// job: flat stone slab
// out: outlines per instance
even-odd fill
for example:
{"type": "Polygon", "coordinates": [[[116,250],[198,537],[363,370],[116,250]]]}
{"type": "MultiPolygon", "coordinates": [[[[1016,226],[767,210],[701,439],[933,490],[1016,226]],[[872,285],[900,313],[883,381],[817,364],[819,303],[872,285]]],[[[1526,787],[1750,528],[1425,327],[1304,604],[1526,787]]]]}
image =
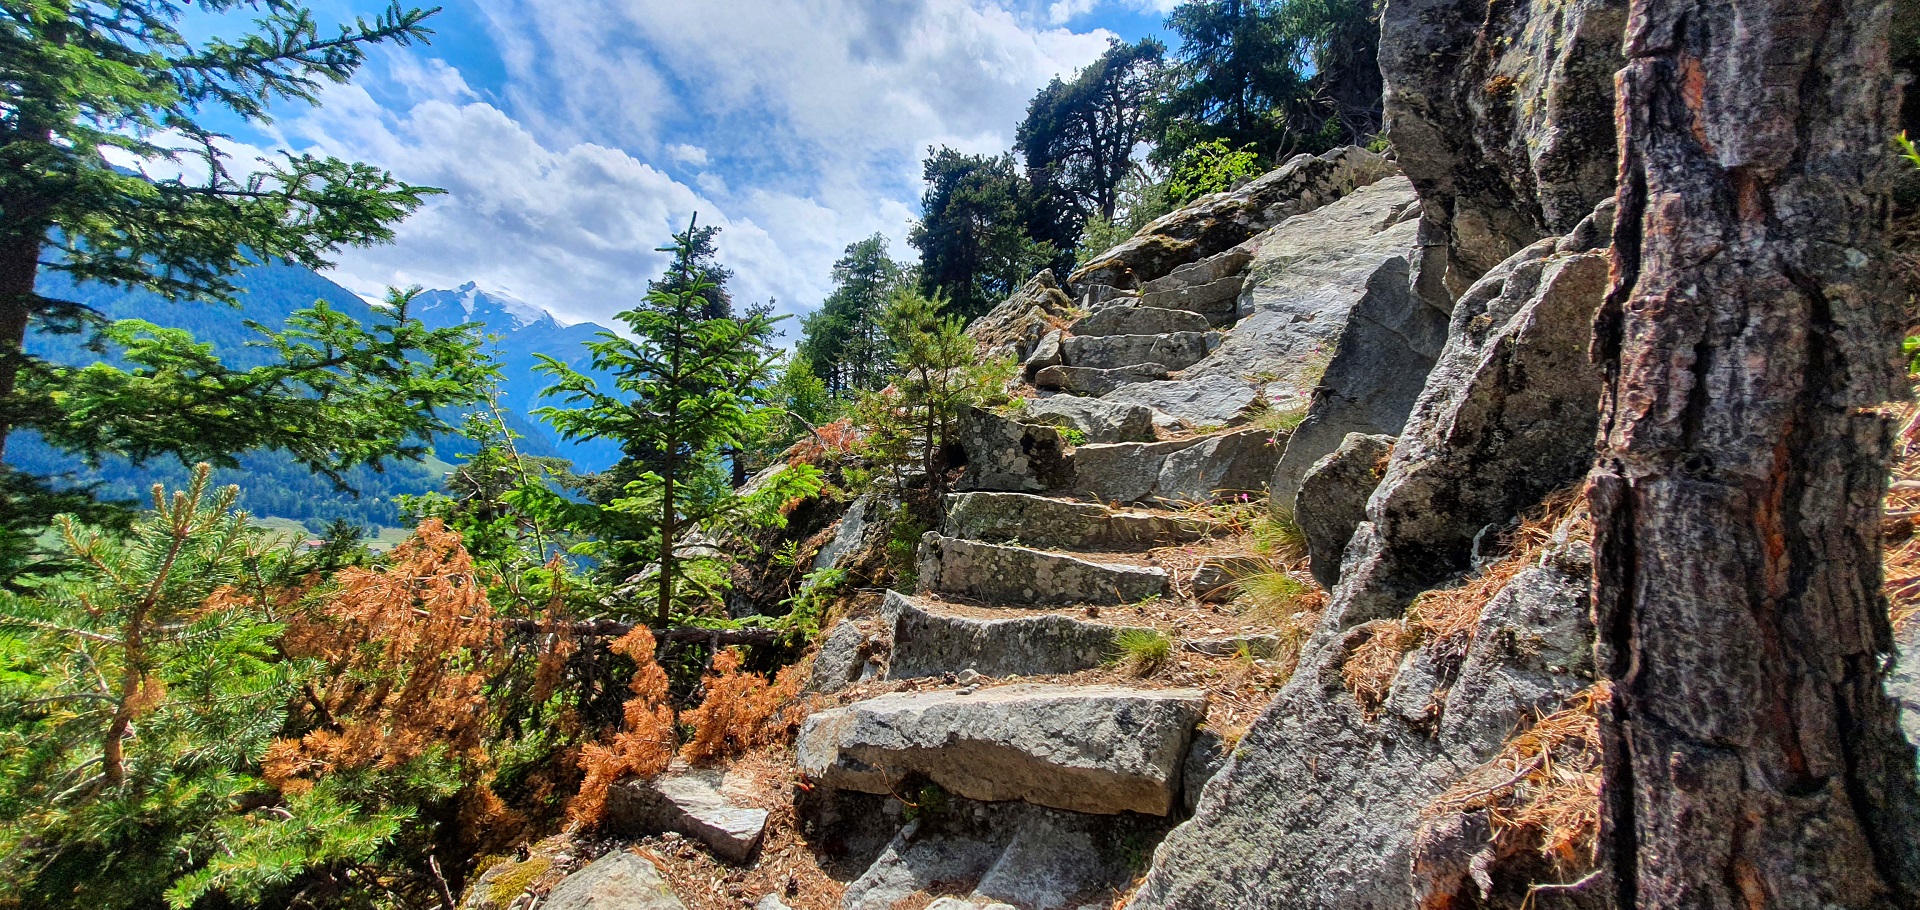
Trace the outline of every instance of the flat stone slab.
{"type": "Polygon", "coordinates": [[[1133,603],[1169,593],[1169,575],[1162,569],[1099,562],[1025,547],[958,539],[930,531],[921,540],[918,573],[922,591],[974,598],[997,604],[1118,604],[1133,603]]]}
{"type": "Polygon", "coordinates": [[[1137,305],[1114,304],[1102,308],[1072,324],[1071,331],[1074,336],[1149,335],[1184,332],[1206,332],[1213,326],[1205,316],[1184,310],[1137,305]]]}
{"type": "Polygon", "coordinates": [[[727,795],[728,781],[723,771],[689,770],[664,774],[651,780],[632,778],[614,783],[608,790],[606,819],[616,829],[648,833],[675,831],[700,841],[726,862],[745,863],[762,840],[769,816],[767,810],[737,805],[727,795]]]}
{"type": "Polygon", "coordinates": [[[1140,289],[1142,294],[1171,291],[1186,287],[1210,285],[1221,280],[1244,272],[1253,257],[1253,251],[1243,244],[1210,257],[1178,267],[1165,276],[1144,283],[1140,289]]]}
{"type": "Polygon", "coordinates": [[[1015,493],[976,492],[951,494],[946,498],[946,536],[995,543],[1014,543],[1044,549],[1078,550],[1125,549],[1140,550],[1192,541],[1204,537],[1210,529],[1207,522],[1165,514],[1140,511],[1114,511],[1098,504],[1015,493]]]}
{"type": "Polygon", "coordinates": [[[1054,614],[1012,616],[998,619],[984,619],[939,611],[938,605],[922,603],[896,592],[887,592],[883,610],[891,621],[893,645],[888,677],[895,679],[919,678],[971,670],[990,677],[1056,675],[1101,667],[1117,657],[1114,641],[1123,628],[1054,614]]]}
{"type": "Polygon", "coordinates": [[[813,715],[802,725],[796,758],[801,772],[823,787],[889,794],[904,780],[921,776],[960,796],[985,801],[1017,800],[1070,811],[1100,814],[1131,812],[1163,816],[1171,811],[1180,796],[1182,763],[1195,726],[1204,714],[1206,695],[1198,690],[1147,690],[1110,686],[1013,685],[980,690],[966,696],[953,691],[896,693],[813,715]]]}
{"type": "Polygon", "coordinates": [[[1118,369],[1098,369],[1085,367],[1051,366],[1034,374],[1033,383],[1037,388],[1063,391],[1082,395],[1101,396],[1132,383],[1165,380],[1171,372],[1164,364],[1149,363],[1118,369]]]}
{"type": "Polygon", "coordinates": [[[1178,370],[1199,362],[1220,345],[1220,335],[1205,331],[1142,335],[1071,336],[1063,339],[1061,345],[1064,362],[1068,366],[1098,369],[1116,369],[1146,364],[1158,364],[1169,370],[1178,370]]]}
{"type": "Polygon", "coordinates": [[[685,910],[684,904],[675,897],[667,883],[651,862],[625,850],[615,850],[569,876],[554,888],[540,905],[545,910],[685,910]]]}
{"type": "Polygon", "coordinates": [[[991,490],[1041,492],[1071,481],[1072,466],[1068,452],[1069,447],[1058,428],[1048,425],[1024,423],[980,408],[968,408],[958,420],[958,435],[961,449],[966,453],[966,469],[957,486],[963,490],[991,490]]]}
{"type": "Polygon", "coordinates": [[[1251,383],[1229,376],[1205,376],[1188,379],[1139,382],[1120,386],[1102,396],[1102,400],[1113,403],[1146,407],[1178,424],[1194,428],[1226,426],[1244,422],[1259,396],[1259,390],[1251,383]]]}
{"type": "Polygon", "coordinates": [[[1285,446],[1286,436],[1255,428],[1190,439],[1138,444],[1086,445],[1074,450],[1075,493],[1109,503],[1153,503],[1181,507],[1229,497],[1262,495],[1285,446]]]}
{"type": "Polygon", "coordinates": [[[1023,421],[1042,423],[1079,433],[1076,444],[1138,441],[1154,440],[1154,412],[1148,407],[1073,395],[1057,395],[1047,398],[1029,399],[1019,413],[1023,421]]]}
{"type": "Polygon", "coordinates": [[[1210,325],[1224,325],[1234,321],[1238,313],[1238,300],[1245,283],[1245,276],[1235,275],[1206,284],[1181,286],[1166,290],[1146,293],[1140,298],[1143,306],[1187,311],[1207,320],[1210,325]]]}

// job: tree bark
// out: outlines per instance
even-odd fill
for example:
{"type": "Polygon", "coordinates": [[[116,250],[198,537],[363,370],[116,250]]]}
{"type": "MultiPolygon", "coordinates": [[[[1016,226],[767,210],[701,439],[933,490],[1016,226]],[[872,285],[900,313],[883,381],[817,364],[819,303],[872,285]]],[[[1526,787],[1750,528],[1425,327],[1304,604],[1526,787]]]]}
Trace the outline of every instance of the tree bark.
{"type": "Polygon", "coordinates": [[[40,244],[16,237],[0,245],[0,461],[4,460],[7,439],[12,429],[12,407],[19,373],[24,364],[24,347],[27,330],[36,300],[35,292],[40,244]]]}
{"type": "Polygon", "coordinates": [[[1602,722],[1607,767],[1604,836],[1623,908],[1920,908],[1920,808],[1913,757],[1883,686],[1893,642],[1881,584],[1880,506],[1889,474],[1890,426],[1879,405],[1905,395],[1898,362],[1899,314],[1884,267],[1885,177],[1899,93],[1888,70],[1889,7],[1881,0],[1633,0],[1617,99],[1621,173],[1613,288],[1596,322],[1595,355],[1607,378],[1593,490],[1600,665],[1615,693],[1602,722]]]}

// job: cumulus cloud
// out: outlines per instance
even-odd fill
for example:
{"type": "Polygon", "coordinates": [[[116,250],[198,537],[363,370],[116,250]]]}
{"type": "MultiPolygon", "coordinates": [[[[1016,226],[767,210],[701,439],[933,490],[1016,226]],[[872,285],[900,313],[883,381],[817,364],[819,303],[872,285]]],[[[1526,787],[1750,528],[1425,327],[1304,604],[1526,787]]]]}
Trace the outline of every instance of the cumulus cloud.
{"type": "Polygon", "coordinates": [[[388,284],[451,286],[468,280],[509,292],[568,318],[602,321],[637,298],[664,263],[654,249],[698,210],[702,222],[722,226],[721,259],[736,271],[735,296],[749,301],[777,297],[787,313],[813,308],[828,290],[828,268],[848,243],[877,232],[893,239],[896,257],[910,257],[904,238],[917,209],[920,159],[930,145],[947,144],[970,151],[1004,151],[1034,89],[1094,59],[1112,36],[1101,30],[1078,32],[1048,23],[1044,7],[1019,10],[965,0],[739,0],[722,17],[706,5],[667,0],[496,0],[481,7],[506,75],[480,92],[443,60],[394,54],[357,84],[329,90],[322,108],[281,121],[274,136],[287,147],[310,148],[380,164],[407,180],[448,189],[401,227],[396,245],[345,255],[335,276],[360,293],[388,284]]]}

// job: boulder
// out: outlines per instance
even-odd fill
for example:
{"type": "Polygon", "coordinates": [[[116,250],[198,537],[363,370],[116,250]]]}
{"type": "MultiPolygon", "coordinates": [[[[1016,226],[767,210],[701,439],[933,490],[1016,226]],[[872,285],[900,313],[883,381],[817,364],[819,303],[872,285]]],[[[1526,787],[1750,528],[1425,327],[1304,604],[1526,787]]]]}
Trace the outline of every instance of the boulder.
{"type": "Polygon", "coordinates": [[[1920,747],[1920,629],[1907,628],[1898,635],[1898,651],[1894,669],[1886,684],[1888,694],[1899,704],[1902,727],[1909,741],[1920,747]]]}
{"type": "Polygon", "coordinates": [[[995,543],[1015,543],[1045,549],[1076,550],[1124,549],[1137,550],[1192,541],[1205,536],[1210,527],[1204,522],[1156,512],[1115,512],[1102,505],[1017,493],[974,492],[948,495],[944,528],[946,536],[995,543]]]}
{"type": "Polygon", "coordinates": [[[843,620],[824,638],[811,666],[805,690],[809,692],[831,693],[836,692],[862,677],[869,670],[870,662],[866,654],[866,634],[851,620],[843,620]]]}
{"type": "Polygon", "coordinates": [[[1183,766],[1183,807],[1189,815],[1194,811],[1204,787],[1224,766],[1228,757],[1228,751],[1222,738],[1211,730],[1204,727],[1196,731],[1183,766]]]}
{"type": "Polygon", "coordinates": [[[615,850],[569,876],[553,889],[540,904],[543,910],[685,910],[684,905],[673,894],[669,886],[651,862],[625,850],[615,850]]]}
{"type": "Polygon", "coordinates": [[[1026,359],[1023,365],[1025,375],[1030,378],[1045,368],[1063,364],[1060,341],[1063,335],[1057,330],[1049,332],[1040,339],[1026,359]]]}
{"type": "Polygon", "coordinates": [[[1097,369],[1117,369],[1146,364],[1159,364],[1171,370],[1182,369],[1205,358],[1220,342],[1220,335],[1210,332],[1183,332],[1157,335],[1120,335],[1070,336],[1062,340],[1062,354],[1068,366],[1097,369]]]}
{"type": "Polygon", "coordinates": [[[982,689],[967,696],[953,691],[896,693],[810,716],[799,734],[797,762],[802,773],[818,786],[874,793],[894,793],[901,782],[920,777],[963,797],[986,801],[1014,800],[1094,815],[1130,812],[1164,816],[1176,805],[1182,762],[1194,727],[1204,712],[1206,694],[1197,690],[1143,690],[1109,686],[1015,685],[982,689]]]}
{"type": "Polygon", "coordinates": [[[1127,443],[1080,446],[1074,452],[1076,481],[1072,492],[1106,503],[1133,503],[1145,501],[1154,494],[1168,456],[1203,443],[1204,437],[1151,443],[1127,443]]]}
{"type": "Polygon", "coordinates": [[[767,810],[739,804],[729,790],[738,788],[723,772],[710,770],[674,770],[651,779],[627,778],[608,787],[605,824],[610,829],[639,835],[675,831],[700,841],[722,860],[736,864],[745,863],[758,846],[768,824],[767,810]]]}
{"type": "Polygon", "coordinates": [[[939,603],[920,602],[896,592],[887,592],[884,608],[892,628],[892,647],[888,678],[901,679],[937,676],[971,669],[988,677],[1061,675],[1096,668],[1111,662],[1116,655],[1114,640],[1123,628],[1052,614],[990,619],[944,611],[939,603]]]}
{"type": "Polygon", "coordinates": [[[1120,386],[1102,396],[1103,400],[1117,404],[1143,406],[1164,418],[1164,423],[1195,429],[1227,426],[1244,422],[1260,394],[1249,381],[1222,375],[1207,375],[1193,378],[1132,383],[1120,386]]]}
{"type": "Polygon", "coordinates": [[[1083,395],[1100,396],[1132,383],[1166,379],[1170,372],[1166,365],[1158,363],[1145,363],[1114,369],[1100,369],[1084,367],[1054,366],[1038,371],[1032,379],[1037,388],[1064,391],[1083,395]]]}
{"type": "Polygon", "coordinates": [[[1077,336],[1128,335],[1152,335],[1188,332],[1207,332],[1211,327],[1209,320],[1201,314],[1182,309],[1170,309],[1134,303],[1129,305],[1114,305],[1101,308],[1074,323],[1069,330],[1077,336]]]}
{"type": "Polygon", "coordinates": [[[1074,474],[1067,444],[1055,427],[1022,423],[979,408],[968,408],[958,420],[957,436],[966,459],[966,471],[956,487],[962,490],[996,490],[1038,492],[1070,485],[1074,474]]]}
{"type": "Polygon", "coordinates": [[[1205,320],[1208,324],[1218,326],[1232,323],[1238,315],[1238,299],[1245,285],[1244,276],[1235,275],[1202,285],[1177,285],[1165,289],[1143,293],[1141,301],[1144,306],[1187,312],[1205,320]]]}
{"type": "Polygon", "coordinates": [[[817,552],[811,566],[814,571],[832,568],[846,568],[845,564],[866,550],[874,537],[881,529],[881,523],[875,520],[883,508],[878,502],[875,493],[866,493],[856,498],[841,518],[832,539],[817,552]]]}
{"type": "Polygon", "coordinates": [[[929,532],[920,543],[918,576],[921,590],[983,600],[999,605],[1127,604],[1167,594],[1169,578],[1164,570],[1123,564],[1111,564],[1018,546],[998,545],[941,536],[938,532],[929,532]]]}
{"type": "Polygon", "coordinates": [[[1349,434],[1337,450],[1315,463],[1303,480],[1291,515],[1305,538],[1314,578],[1330,591],[1339,582],[1341,557],[1357,526],[1364,520],[1367,499],[1378,485],[1395,441],[1394,436],[1349,434]]]}
{"type": "Polygon", "coordinates": [[[1052,397],[1028,400],[1020,415],[1023,421],[1043,423],[1078,432],[1082,438],[1078,442],[1112,443],[1117,442],[1151,441],[1155,438],[1153,412],[1149,407],[1070,395],[1057,395],[1052,397]]]}
{"type": "Polygon", "coordinates": [[[1346,147],[1317,156],[1298,155],[1280,167],[1232,191],[1206,196],[1147,225],[1128,240],[1092,259],[1073,273],[1068,282],[1075,287],[1102,285],[1131,289],[1166,275],[1178,267],[1216,255],[1294,215],[1319,208],[1356,189],[1394,173],[1393,163],[1365,149],[1346,147]]]}
{"type": "Polygon", "coordinates": [[[1179,507],[1239,496],[1258,498],[1265,494],[1269,477],[1288,442],[1285,435],[1257,427],[1205,437],[1200,443],[1168,454],[1150,496],[1159,502],[1179,507]]]}
{"type": "Polygon", "coordinates": [[[1520,0],[1491,17],[1479,0],[1412,0],[1392,4],[1380,17],[1379,51],[1387,128],[1400,167],[1419,189],[1423,203],[1422,244],[1436,256],[1431,264],[1417,263],[1422,295],[1441,307],[1505,258],[1543,237],[1566,233],[1613,191],[1616,172],[1614,74],[1625,65],[1621,36],[1628,25],[1626,0],[1520,0]]]}
{"type": "Polygon", "coordinates": [[[1143,283],[1140,290],[1142,294],[1158,293],[1186,287],[1206,286],[1243,273],[1253,258],[1253,251],[1243,244],[1218,254],[1177,268],[1165,276],[1143,283]]]}

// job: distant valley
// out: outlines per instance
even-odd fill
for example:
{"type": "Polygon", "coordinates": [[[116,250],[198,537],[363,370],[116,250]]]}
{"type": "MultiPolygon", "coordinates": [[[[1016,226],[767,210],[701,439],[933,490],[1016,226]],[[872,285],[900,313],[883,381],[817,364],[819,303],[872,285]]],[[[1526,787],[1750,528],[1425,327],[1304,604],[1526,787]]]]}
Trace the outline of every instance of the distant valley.
{"type": "MultiPolygon", "coordinates": [[[[498,360],[502,372],[499,405],[524,454],[567,458],[581,472],[604,470],[620,457],[618,445],[603,441],[569,442],[532,414],[549,379],[535,371],[542,353],[589,372],[590,355],[584,344],[607,327],[592,323],[563,324],[543,309],[469,283],[455,289],[425,291],[417,297],[410,314],[434,329],[479,322],[491,339],[486,349],[498,360]]],[[[57,272],[43,276],[37,289],[45,296],[81,302],[111,319],[139,319],[187,330],[235,366],[253,366],[262,361],[247,320],[275,327],[318,300],[359,320],[372,320],[375,308],[349,290],[306,268],[278,263],[247,269],[237,280],[243,291],[241,308],[205,303],[171,303],[151,293],[92,284],[76,285],[57,272]]],[[[438,490],[446,471],[473,448],[463,437],[437,439],[432,457],[420,463],[390,463],[383,472],[357,468],[347,476],[356,492],[338,491],[331,483],[274,452],[241,455],[239,467],[218,471],[218,482],[241,484],[246,509],[285,528],[295,521],[312,529],[340,517],[377,528],[395,526],[401,521],[393,497],[438,490]]],[[[95,482],[111,498],[142,499],[155,481],[174,486],[186,481],[186,466],[158,460],[139,467],[114,457],[93,470],[24,433],[10,441],[6,458],[11,465],[33,472],[66,472],[77,482],[95,482]]],[[[81,336],[40,335],[29,338],[29,351],[50,360],[75,364],[97,362],[102,356],[85,348],[81,336]]]]}

